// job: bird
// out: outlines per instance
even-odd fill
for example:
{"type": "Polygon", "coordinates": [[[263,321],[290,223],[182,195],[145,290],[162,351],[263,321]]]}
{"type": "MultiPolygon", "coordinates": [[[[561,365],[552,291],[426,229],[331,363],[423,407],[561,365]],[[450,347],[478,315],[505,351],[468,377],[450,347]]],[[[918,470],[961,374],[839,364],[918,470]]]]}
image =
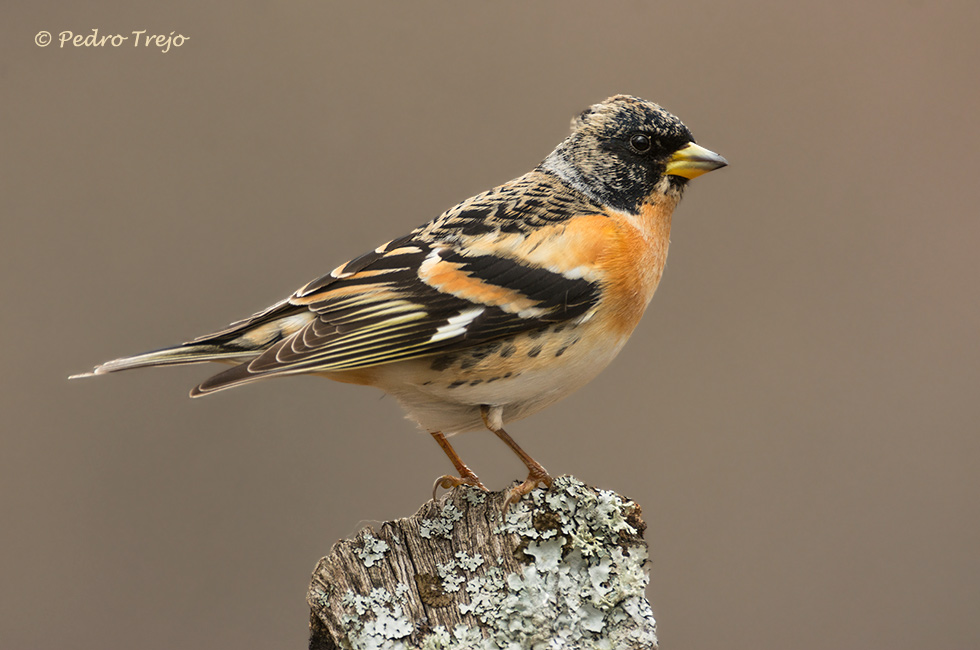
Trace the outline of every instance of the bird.
{"type": "Polygon", "coordinates": [[[307,374],[378,388],[395,398],[413,422],[433,437],[451,461],[457,474],[438,477],[432,491],[465,485],[487,489],[451,446],[449,436],[487,428],[507,444],[527,467],[527,479],[507,491],[506,507],[538,487],[551,487],[553,477],[512,439],[503,427],[550,406],[588,383],[617,356],[643,315],[661,279],[667,257],[672,214],[690,180],[728,164],[723,157],[695,143],[689,128],[660,105],[631,95],[615,95],[584,110],[571,121],[571,132],[534,170],[466,200],[419,227],[337,267],[269,307],[220,330],[174,346],[108,361],[73,379],[144,367],[216,362],[233,366],[202,381],[189,395],[199,397],[268,378],[307,374]]]}

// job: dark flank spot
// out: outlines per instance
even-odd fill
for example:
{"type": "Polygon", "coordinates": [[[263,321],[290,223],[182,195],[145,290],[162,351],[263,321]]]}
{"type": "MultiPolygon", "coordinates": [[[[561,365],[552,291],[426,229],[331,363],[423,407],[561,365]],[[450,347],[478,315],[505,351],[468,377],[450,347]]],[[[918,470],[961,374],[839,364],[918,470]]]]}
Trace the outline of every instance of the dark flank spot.
{"type": "Polygon", "coordinates": [[[502,351],[501,349],[500,355],[503,359],[511,356],[516,352],[516,346],[512,345],[507,345],[502,351]]]}
{"type": "Polygon", "coordinates": [[[470,352],[470,355],[474,360],[478,361],[482,360],[498,350],[502,345],[501,341],[496,341],[475,349],[470,352]]]}
{"type": "Polygon", "coordinates": [[[427,381],[422,383],[423,386],[427,386],[432,384],[432,381],[427,381]]]}
{"type": "Polygon", "coordinates": [[[487,344],[480,349],[482,350],[481,354],[488,355],[496,351],[504,344],[500,341],[494,341],[487,344]]]}
{"type": "Polygon", "coordinates": [[[559,333],[565,329],[566,325],[562,324],[563,325],[558,325],[553,328],[552,332],[555,333],[559,333]]]}
{"type": "Polygon", "coordinates": [[[508,372],[502,377],[505,379],[509,378],[513,376],[513,374],[512,372],[508,372]]]}
{"type": "Polygon", "coordinates": [[[456,381],[448,385],[448,389],[453,389],[463,385],[467,383],[466,381],[456,381]]]}
{"type": "Polygon", "coordinates": [[[468,356],[463,359],[460,365],[460,369],[464,370],[472,368],[478,363],[495,352],[501,347],[502,343],[497,341],[479,347],[469,351],[468,356]]]}
{"type": "Polygon", "coordinates": [[[528,353],[528,357],[532,358],[536,357],[540,354],[542,350],[542,346],[538,345],[531,349],[528,353]]]}
{"type": "Polygon", "coordinates": [[[494,378],[487,379],[486,382],[487,384],[491,383],[500,379],[500,377],[492,377],[494,378]]]}
{"type": "Polygon", "coordinates": [[[456,360],[456,355],[448,354],[446,355],[442,355],[435,357],[430,365],[430,368],[435,371],[444,371],[454,364],[456,360]]]}
{"type": "Polygon", "coordinates": [[[576,343],[577,343],[579,339],[575,339],[562,347],[556,352],[555,356],[558,357],[562,356],[566,350],[576,343]]]}
{"type": "Polygon", "coordinates": [[[481,379],[477,379],[472,381],[468,384],[471,386],[475,386],[483,382],[483,380],[481,379]]]}
{"type": "Polygon", "coordinates": [[[528,338],[532,339],[536,339],[540,337],[544,332],[544,328],[540,328],[538,329],[532,330],[527,333],[528,338]]]}

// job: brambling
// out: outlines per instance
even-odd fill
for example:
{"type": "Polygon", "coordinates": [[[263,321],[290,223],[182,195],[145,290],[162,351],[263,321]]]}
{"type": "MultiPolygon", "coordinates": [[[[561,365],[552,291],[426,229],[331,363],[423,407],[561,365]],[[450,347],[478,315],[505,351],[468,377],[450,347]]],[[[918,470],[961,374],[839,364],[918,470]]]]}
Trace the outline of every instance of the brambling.
{"type": "Polygon", "coordinates": [[[448,436],[485,427],[503,440],[528,467],[528,478],[508,494],[508,505],[541,484],[551,486],[552,478],[504,431],[504,425],[546,408],[589,382],[619,353],[643,314],[661,278],[667,256],[672,213],[690,179],[728,164],[724,158],[696,144],[686,125],[655,103],[619,94],[589,108],[572,120],[571,134],[531,172],[465,201],[416,229],[338,267],[274,305],[224,329],[183,344],[103,363],[83,377],[142,367],[215,361],[234,364],[190,391],[194,398],[265,378],[311,373],[343,382],[376,387],[393,396],[417,424],[432,435],[455,466],[459,476],[441,476],[433,489],[469,485],[486,489],[450,446],[448,436]]]}

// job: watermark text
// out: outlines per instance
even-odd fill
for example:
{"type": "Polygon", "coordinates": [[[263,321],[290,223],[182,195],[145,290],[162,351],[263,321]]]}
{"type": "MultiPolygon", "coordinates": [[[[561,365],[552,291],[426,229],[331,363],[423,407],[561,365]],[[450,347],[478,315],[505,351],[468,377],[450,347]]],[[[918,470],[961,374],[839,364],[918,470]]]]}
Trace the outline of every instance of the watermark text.
{"type": "MultiPolygon", "coordinates": [[[[138,48],[155,48],[164,53],[183,46],[191,38],[175,31],[164,34],[153,33],[148,30],[137,30],[124,34],[120,33],[112,34],[100,34],[98,29],[94,28],[88,33],[76,33],[67,30],[59,32],[57,36],[57,45],[61,50],[69,47],[122,48],[127,47],[138,48]]],[[[35,35],[35,42],[38,47],[46,47],[54,43],[54,38],[50,32],[42,30],[35,35]]]]}

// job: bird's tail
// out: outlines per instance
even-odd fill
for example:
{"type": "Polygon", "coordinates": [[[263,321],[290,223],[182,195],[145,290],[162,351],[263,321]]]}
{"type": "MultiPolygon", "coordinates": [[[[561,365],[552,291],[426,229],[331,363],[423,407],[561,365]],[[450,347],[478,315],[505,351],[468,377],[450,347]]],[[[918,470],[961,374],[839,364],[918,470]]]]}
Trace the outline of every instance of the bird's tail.
{"type": "Polygon", "coordinates": [[[237,363],[255,357],[258,353],[253,350],[233,351],[224,346],[214,344],[189,342],[184,344],[108,361],[96,367],[90,372],[73,375],[68,379],[85,378],[130,369],[146,367],[189,364],[213,361],[237,363]]]}
{"type": "Polygon", "coordinates": [[[293,305],[288,300],[284,300],[246,319],[233,323],[226,328],[182,344],[108,361],[96,367],[90,372],[73,375],[70,379],[88,377],[137,368],[215,362],[229,363],[233,365],[245,363],[254,359],[276,343],[298,332],[315,318],[315,314],[304,305],[293,305]]]}

